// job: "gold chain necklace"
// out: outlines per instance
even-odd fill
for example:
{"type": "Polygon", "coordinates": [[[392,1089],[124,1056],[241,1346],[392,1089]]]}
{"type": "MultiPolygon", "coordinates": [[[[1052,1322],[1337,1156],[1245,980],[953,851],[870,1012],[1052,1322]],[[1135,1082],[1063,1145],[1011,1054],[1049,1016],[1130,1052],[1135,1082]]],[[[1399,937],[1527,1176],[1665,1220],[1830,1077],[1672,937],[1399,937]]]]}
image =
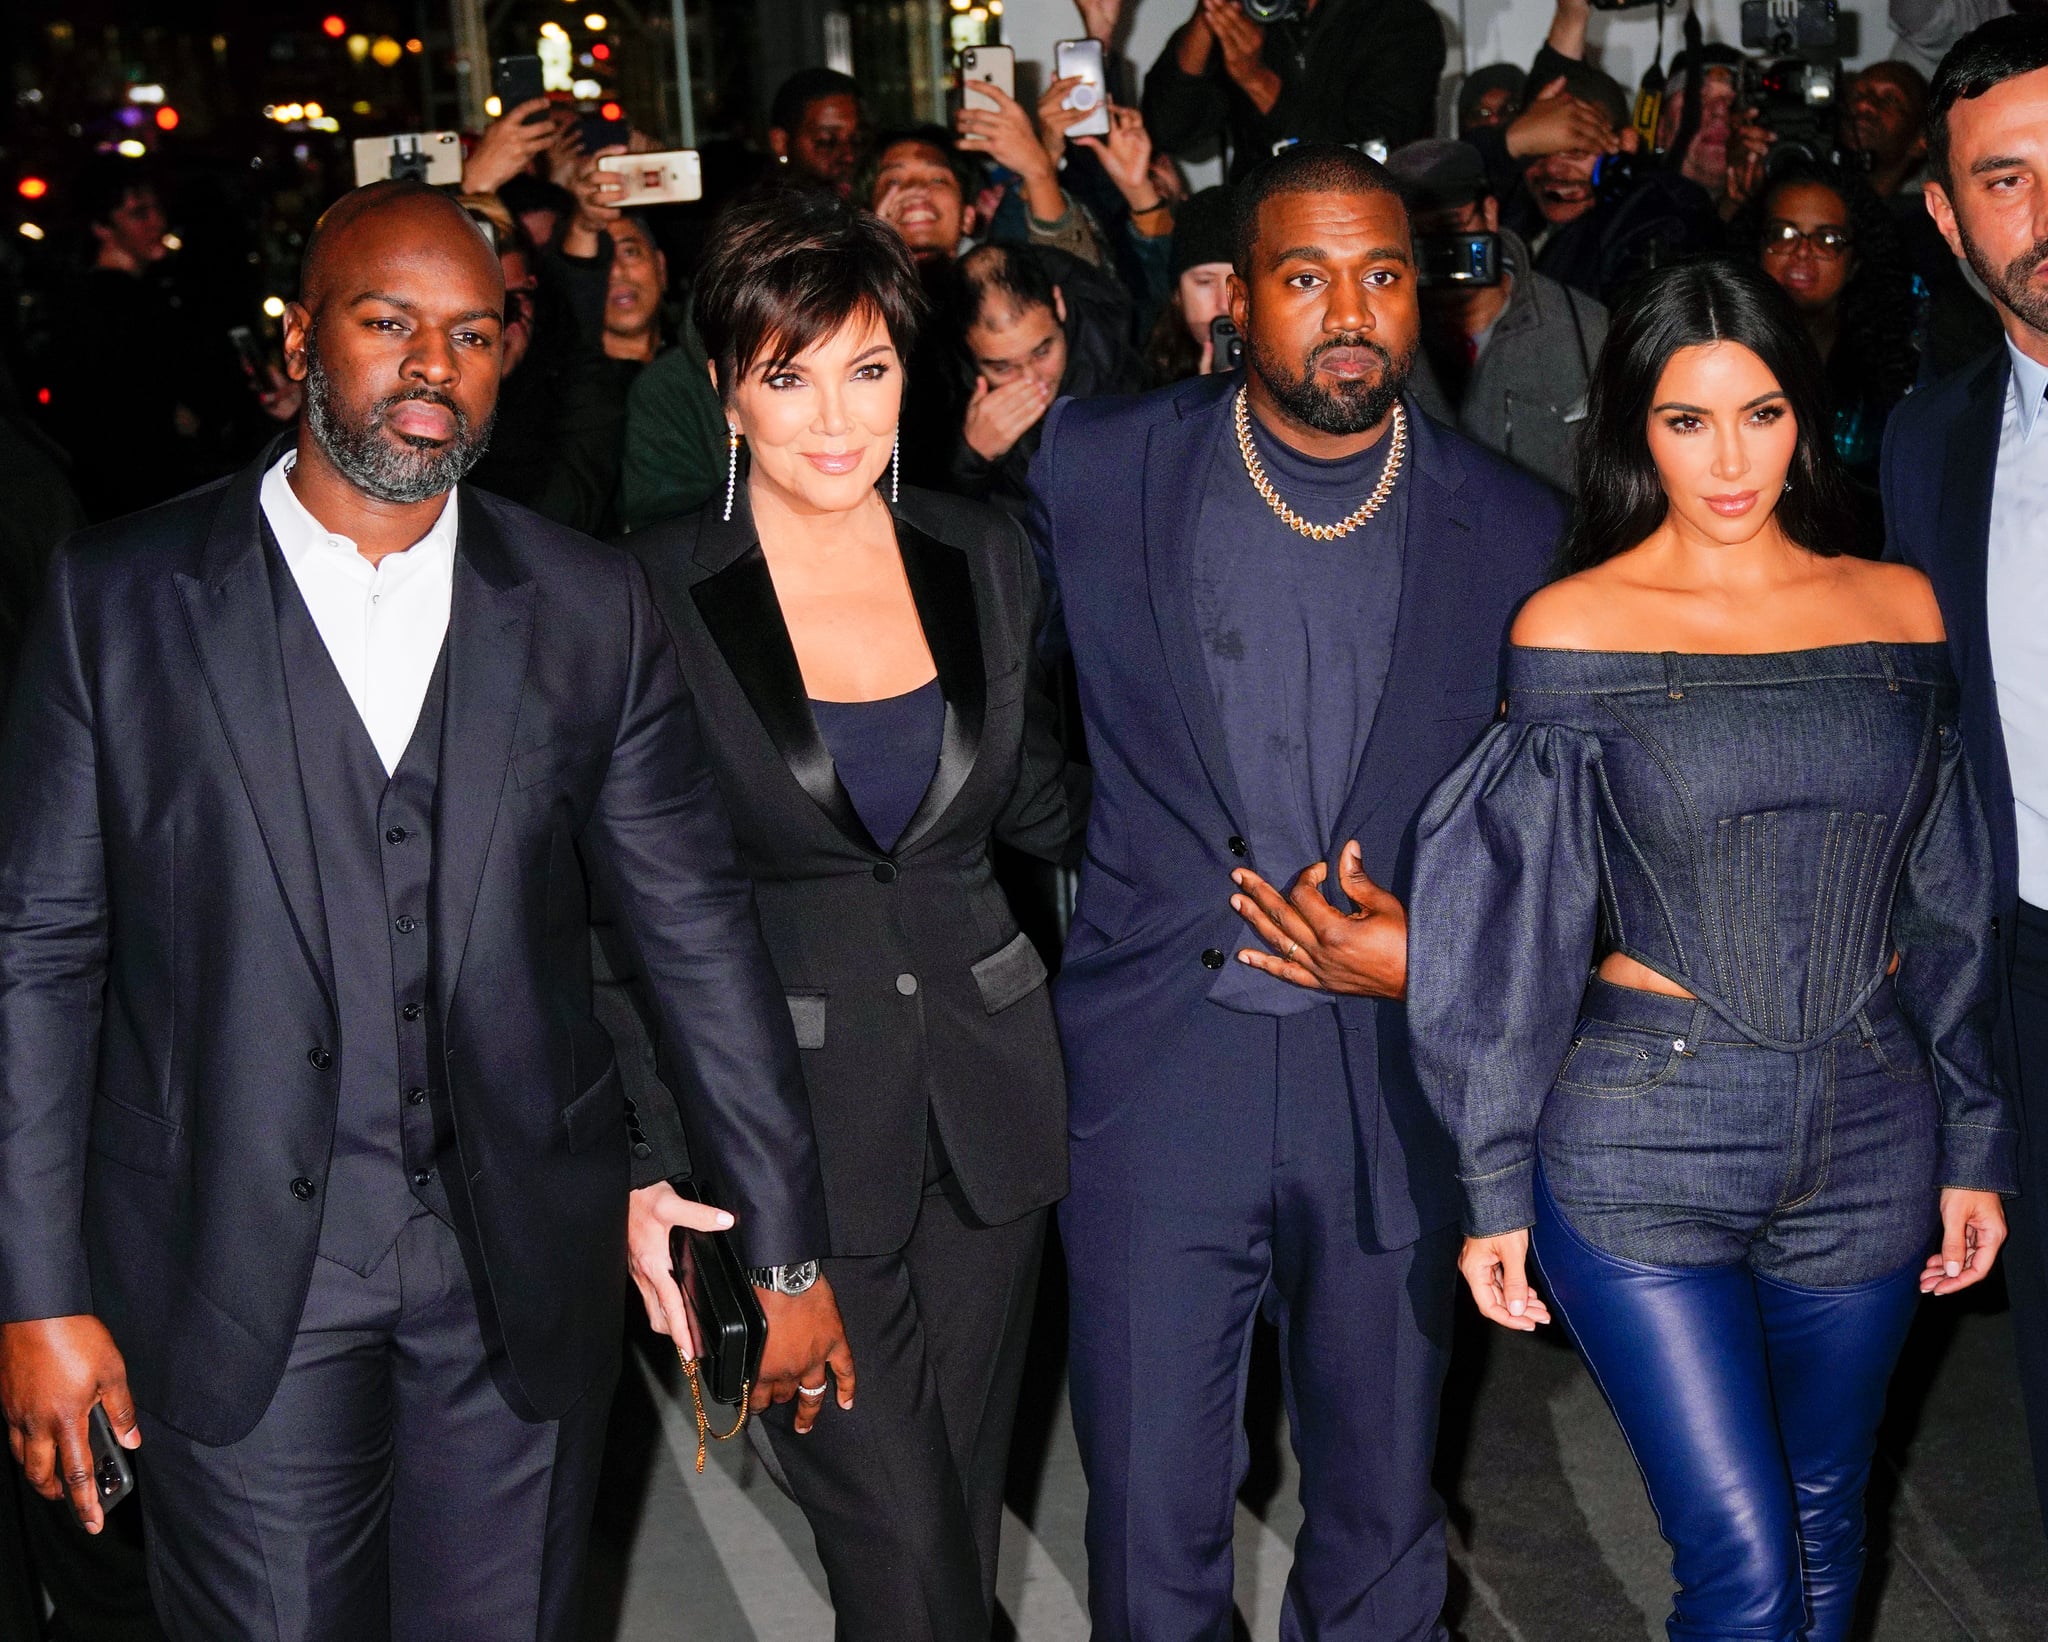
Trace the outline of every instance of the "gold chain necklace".
{"type": "Polygon", "coordinates": [[[1335,524],[1315,525],[1300,517],[1280,496],[1268,477],[1254,447],[1251,431],[1246,389],[1241,387],[1235,402],[1235,430],[1241,456],[1254,488],[1280,519],[1294,531],[1319,541],[1330,541],[1347,535],[1374,516],[1390,496],[1404,459],[1407,440],[1405,410],[1398,401],[1394,404],[1390,446],[1381,476],[1367,499],[1351,514],[1335,524]]]}

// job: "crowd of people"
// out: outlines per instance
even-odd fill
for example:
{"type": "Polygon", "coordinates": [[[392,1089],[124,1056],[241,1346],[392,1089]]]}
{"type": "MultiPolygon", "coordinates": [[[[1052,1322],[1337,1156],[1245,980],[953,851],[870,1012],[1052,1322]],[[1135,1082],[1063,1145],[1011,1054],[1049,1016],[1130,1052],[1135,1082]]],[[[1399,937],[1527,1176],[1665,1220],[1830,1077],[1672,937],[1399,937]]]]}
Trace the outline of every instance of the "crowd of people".
{"type": "MultiPolygon", "coordinates": [[[[2024,1110],[2048,1096],[2048,584],[2035,563],[2048,353],[2048,20],[1994,16],[1923,69],[1888,60],[1854,74],[1826,141],[1773,129],[1740,52],[1694,39],[1644,103],[1589,62],[1587,0],[1561,0],[1536,61],[1468,75],[1451,137],[1432,133],[1444,31],[1425,0],[1305,7],[1262,25],[1234,0],[1204,0],[1095,136],[1063,79],[1029,105],[987,84],[944,125],[871,130],[855,79],[806,69],[775,96],[761,171],[687,220],[623,207],[610,142],[546,99],[508,109],[469,146],[459,187],[388,178],[340,195],[311,231],[275,358],[252,346],[229,415],[158,277],[172,214],[155,175],[108,155],[83,172],[77,323],[56,333],[47,403],[0,413],[0,1226],[0,1397],[22,1486],[0,1515],[0,1569],[104,1637],[571,1637],[629,1274],[654,1332],[703,1354],[703,1271],[677,1268],[673,1233],[729,1238],[766,1328],[742,1401],[761,1457],[811,1523],[843,1636],[952,1642],[990,1635],[1011,1431],[1049,1228],[1064,1244],[1094,1632],[1104,1639],[1226,1634],[1251,1330],[1276,1321],[1304,1510],[1282,1623],[1304,1635],[1441,1639],[1446,1519],[1429,1479],[1459,1273],[1482,1317],[1517,1331],[1565,1321],[1627,1435],[1674,1555],[1676,1636],[1846,1642],[1864,1559],[1863,1495],[1886,1393],[1915,1306],[2007,1268],[2039,1472],[2048,1501],[2048,1243],[2024,1110]],[[90,1409],[140,1473],[141,1523],[103,1508],[90,1409]],[[1179,156],[1221,141],[1229,182],[1191,192],[1179,156]],[[1050,874],[1078,869],[1078,900],[1033,907],[1050,874]]],[[[1079,0],[1088,33],[1115,42],[1119,0],[1079,0]]]]}

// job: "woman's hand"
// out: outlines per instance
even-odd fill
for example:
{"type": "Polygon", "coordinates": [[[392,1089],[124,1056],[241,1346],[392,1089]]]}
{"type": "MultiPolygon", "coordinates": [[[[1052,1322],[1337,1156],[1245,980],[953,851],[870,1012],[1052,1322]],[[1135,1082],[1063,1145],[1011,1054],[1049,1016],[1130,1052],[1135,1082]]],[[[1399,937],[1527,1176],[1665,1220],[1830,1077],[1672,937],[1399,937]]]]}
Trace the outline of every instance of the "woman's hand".
{"type": "Polygon", "coordinates": [[[546,118],[527,123],[528,116],[546,112],[549,106],[546,97],[519,104],[486,127],[463,166],[461,192],[478,194],[493,193],[512,177],[526,170],[536,156],[547,150],[554,137],[554,127],[546,118]]]}
{"type": "Polygon", "coordinates": [[[1301,872],[1284,898],[1249,867],[1235,870],[1231,877],[1242,893],[1231,896],[1231,906],[1272,950],[1239,949],[1238,960],[1278,978],[1309,989],[1391,999],[1405,996],[1407,957],[1405,909],[1395,896],[1376,885],[1363,870],[1361,848],[1354,839],[1345,845],[1339,860],[1339,885],[1357,910],[1347,915],[1332,908],[1319,889],[1329,873],[1326,863],[1317,862],[1301,872]]]}
{"type": "Polygon", "coordinates": [[[1942,1250],[1929,1259],[1920,1277],[1922,1295],[1948,1295],[1977,1284],[1988,1274],[2008,1233],[2001,1198],[1994,1192],[1947,1188],[1940,1192],[1940,1212],[1943,1230],[1942,1250]]]}
{"type": "Polygon", "coordinates": [[[1533,1332],[1538,1325],[1552,1321],[1546,1306],[1527,1281],[1526,1273],[1530,1236],[1526,1228],[1482,1238],[1466,1237],[1458,1263],[1482,1317],[1514,1331],[1533,1332]]]}
{"type": "Polygon", "coordinates": [[[1139,111],[1112,103],[1109,109],[1110,131],[1107,137],[1085,136],[1074,139],[1076,143],[1095,151],[1104,170],[1130,207],[1145,201],[1159,203],[1161,198],[1149,179],[1154,146],[1139,111]]]}
{"type": "Polygon", "coordinates": [[[685,1304],[671,1263],[670,1230],[678,1225],[705,1232],[728,1230],[736,1223],[730,1213],[684,1197],[664,1181],[633,1191],[629,1199],[628,1236],[628,1269],[640,1292],[652,1331],[672,1337],[680,1356],[693,1359],[697,1354],[685,1304]]]}

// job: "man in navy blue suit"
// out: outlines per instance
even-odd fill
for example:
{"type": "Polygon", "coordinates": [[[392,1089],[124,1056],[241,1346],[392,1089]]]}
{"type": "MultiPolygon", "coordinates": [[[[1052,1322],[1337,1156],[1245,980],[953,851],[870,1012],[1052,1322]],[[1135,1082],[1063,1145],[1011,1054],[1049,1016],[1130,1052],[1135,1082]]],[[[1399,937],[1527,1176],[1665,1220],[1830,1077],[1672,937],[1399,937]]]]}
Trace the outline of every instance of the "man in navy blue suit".
{"type": "Polygon", "coordinates": [[[1417,412],[1404,391],[1419,331],[1410,227],[1387,173],[1353,149],[1301,144],[1238,185],[1232,300],[1248,368],[1141,398],[1059,403],[1033,469],[1033,530],[1074,654],[1096,786],[1080,899],[1055,1000],[1069,1067],[1073,1185],[1060,1217],[1072,1283],[1071,1393],[1089,1485],[1090,1604],[1098,1640],[1230,1637],[1234,1497],[1248,1461],[1241,1414],[1253,1323],[1262,1310],[1277,1323],[1305,1517],[1285,1600],[1282,1637],[1419,1642],[1443,1636],[1444,1517],[1428,1477],[1452,1315],[1457,1199],[1450,1154],[1417,1089],[1404,1038],[1405,886],[1416,811],[1496,709],[1498,651],[1514,609],[1542,578],[1564,522],[1560,497],[1417,412]]]}
{"type": "Polygon", "coordinates": [[[2005,1268],[2042,1508],[2048,1514],[2048,1215],[2041,1204],[2048,1166],[2048,535],[2048,262],[2048,17],[2000,16],[1959,40],[1941,63],[1930,91],[1927,205],[1937,227],[1990,291],[2005,332],[2003,343],[1976,363],[1902,403],[1888,427],[1881,471],[1889,554],[1921,567],[1934,582],[1962,690],[1962,730],[1991,828],[2000,912],[1992,927],[2009,967],[2010,987],[2001,993],[1996,1039],[2003,1073],[2022,1111],[2021,1196],[2013,1201],[2005,1268]]]}

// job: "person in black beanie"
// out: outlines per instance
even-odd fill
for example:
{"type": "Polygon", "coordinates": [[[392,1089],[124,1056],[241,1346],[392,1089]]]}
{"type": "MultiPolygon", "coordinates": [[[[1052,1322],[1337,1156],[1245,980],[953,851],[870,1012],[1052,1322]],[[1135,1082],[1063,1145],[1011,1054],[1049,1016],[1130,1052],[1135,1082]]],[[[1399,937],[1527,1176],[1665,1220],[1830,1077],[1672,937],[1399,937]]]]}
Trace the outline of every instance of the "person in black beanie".
{"type": "Polygon", "coordinates": [[[1218,317],[1228,317],[1228,280],[1233,268],[1231,242],[1231,189],[1217,185],[1194,194],[1176,210],[1166,292],[1148,332],[1142,362],[1144,387],[1154,388],[1219,369],[1233,368],[1230,362],[1215,359],[1210,326],[1218,317]]]}
{"type": "Polygon", "coordinates": [[[1459,89],[1457,110],[1459,134],[1462,138],[1475,129],[1507,126],[1524,104],[1528,78],[1520,67],[1512,63],[1500,62],[1482,66],[1468,74],[1459,89]]]}

